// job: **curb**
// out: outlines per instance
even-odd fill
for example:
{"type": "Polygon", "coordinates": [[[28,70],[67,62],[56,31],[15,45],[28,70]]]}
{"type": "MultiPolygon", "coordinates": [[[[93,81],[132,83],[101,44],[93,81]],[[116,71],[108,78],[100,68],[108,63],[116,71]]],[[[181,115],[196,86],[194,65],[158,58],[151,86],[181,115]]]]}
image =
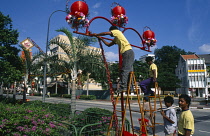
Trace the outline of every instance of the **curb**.
{"type": "Polygon", "coordinates": [[[197,106],[199,107],[190,107],[190,109],[206,109],[210,110],[210,108],[208,107],[203,107],[197,106]]]}

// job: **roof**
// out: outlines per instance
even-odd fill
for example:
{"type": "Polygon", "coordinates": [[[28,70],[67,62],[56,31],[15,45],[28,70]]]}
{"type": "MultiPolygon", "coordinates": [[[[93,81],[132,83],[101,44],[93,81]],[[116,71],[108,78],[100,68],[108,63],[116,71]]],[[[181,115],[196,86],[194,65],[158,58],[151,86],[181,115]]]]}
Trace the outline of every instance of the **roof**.
{"type": "Polygon", "coordinates": [[[202,54],[197,56],[201,57],[199,58],[204,58],[205,59],[205,63],[206,63],[210,64],[210,54],[202,54]]]}
{"type": "Polygon", "coordinates": [[[181,55],[184,60],[191,59],[198,59],[200,57],[198,55],[194,54],[190,55],[181,55]]]}

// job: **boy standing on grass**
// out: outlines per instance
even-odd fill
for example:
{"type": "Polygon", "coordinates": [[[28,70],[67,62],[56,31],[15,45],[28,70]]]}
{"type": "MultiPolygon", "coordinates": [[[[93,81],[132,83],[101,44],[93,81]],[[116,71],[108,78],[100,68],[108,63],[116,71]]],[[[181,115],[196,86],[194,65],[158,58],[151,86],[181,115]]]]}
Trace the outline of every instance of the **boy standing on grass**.
{"type": "Polygon", "coordinates": [[[164,99],[165,104],[167,108],[167,110],[161,111],[161,115],[163,116],[164,122],[164,128],[165,136],[176,136],[176,130],[177,122],[177,118],[175,109],[171,108],[172,104],[173,106],[174,101],[173,97],[169,96],[166,96],[164,99]]]}
{"type": "Polygon", "coordinates": [[[182,111],[179,118],[178,127],[178,136],[190,136],[194,134],[194,118],[192,113],[189,109],[189,107],[191,103],[191,99],[188,95],[184,94],[183,94],[179,96],[179,106],[182,110],[182,111]]]}

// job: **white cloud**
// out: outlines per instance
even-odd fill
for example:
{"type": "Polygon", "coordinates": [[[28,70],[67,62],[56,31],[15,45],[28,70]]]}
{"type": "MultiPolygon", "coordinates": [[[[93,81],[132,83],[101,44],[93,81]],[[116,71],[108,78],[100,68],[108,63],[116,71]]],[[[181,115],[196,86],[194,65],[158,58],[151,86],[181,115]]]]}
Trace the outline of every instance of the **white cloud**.
{"type": "Polygon", "coordinates": [[[202,1],[198,1],[186,0],[186,11],[187,15],[191,21],[191,24],[188,25],[189,29],[188,30],[188,38],[191,43],[200,42],[201,42],[203,37],[205,33],[204,33],[201,31],[205,25],[207,20],[208,20],[209,14],[209,6],[210,2],[208,0],[202,1]],[[200,8],[201,7],[203,8],[200,8]]]}
{"type": "Polygon", "coordinates": [[[119,61],[119,54],[116,54],[112,52],[106,52],[105,54],[107,61],[110,61],[108,62],[113,61],[119,61]]]}
{"type": "Polygon", "coordinates": [[[98,12],[96,11],[94,11],[92,12],[94,16],[97,16],[98,14],[98,12]]]}
{"type": "Polygon", "coordinates": [[[99,8],[101,4],[102,3],[97,3],[92,7],[95,8],[99,8]]]}
{"type": "Polygon", "coordinates": [[[205,53],[209,53],[210,51],[210,43],[206,44],[204,44],[201,46],[199,48],[200,51],[205,53]]]}

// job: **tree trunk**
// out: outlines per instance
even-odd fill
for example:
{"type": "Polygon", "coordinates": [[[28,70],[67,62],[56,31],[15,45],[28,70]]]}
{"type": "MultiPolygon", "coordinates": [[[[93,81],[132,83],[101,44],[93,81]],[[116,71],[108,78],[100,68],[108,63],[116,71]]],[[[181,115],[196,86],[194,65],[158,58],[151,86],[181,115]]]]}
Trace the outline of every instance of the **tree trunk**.
{"type": "Polygon", "coordinates": [[[71,113],[74,115],[76,108],[76,82],[74,79],[72,82],[72,87],[71,100],[71,113]]]}
{"type": "Polygon", "coordinates": [[[13,101],[15,105],[16,99],[16,80],[14,84],[13,95],[13,101]]]}
{"type": "Polygon", "coordinates": [[[77,75],[76,64],[75,62],[74,67],[71,74],[72,78],[72,84],[71,88],[72,86],[71,100],[71,112],[73,116],[76,109],[76,83],[77,75]]]}
{"type": "Polygon", "coordinates": [[[70,95],[70,90],[71,88],[70,81],[68,81],[68,95],[70,95]]]}
{"type": "Polygon", "coordinates": [[[3,96],[3,81],[1,85],[0,96],[3,96]]]}
{"type": "Polygon", "coordinates": [[[56,79],[56,83],[55,94],[57,94],[58,86],[57,77],[56,79]]]}

